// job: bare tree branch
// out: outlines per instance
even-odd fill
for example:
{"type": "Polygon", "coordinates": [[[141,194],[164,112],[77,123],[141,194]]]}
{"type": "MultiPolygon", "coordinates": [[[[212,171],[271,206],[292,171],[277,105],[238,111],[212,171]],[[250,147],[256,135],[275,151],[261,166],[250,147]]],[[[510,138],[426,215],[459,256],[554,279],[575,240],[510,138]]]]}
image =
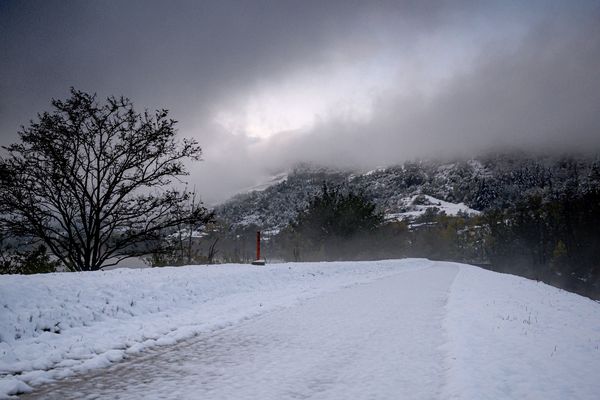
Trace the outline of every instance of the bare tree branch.
{"type": "Polygon", "coordinates": [[[96,96],[72,89],[69,100],[52,100],[53,112],[39,114],[38,119],[20,130],[20,142],[3,148],[8,155],[0,160],[0,224],[14,234],[36,238],[44,242],[52,253],[71,270],[96,270],[108,264],[115,264],[128,257],[146,254],[157,250],[163,236],[183,226],[201,225],[212,219],[212,215],[193,198],[194,207],[185,207],[190,198],[190,192],[166,188],[172,181],[188,174],[184,164],[185,160],[200,160],[201,148],[195,140],[176,141],[175,136],[175,121],[169,118],[167,110],[137,113],[129,99],[109,97],[104,105],[97,102],[96,96]]]}

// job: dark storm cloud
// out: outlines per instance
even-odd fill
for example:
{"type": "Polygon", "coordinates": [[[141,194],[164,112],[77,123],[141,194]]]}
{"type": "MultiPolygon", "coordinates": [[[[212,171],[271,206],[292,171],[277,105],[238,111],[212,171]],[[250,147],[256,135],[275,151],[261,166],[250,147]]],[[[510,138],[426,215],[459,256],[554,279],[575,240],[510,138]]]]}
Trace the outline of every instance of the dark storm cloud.
{"type": "MultiPolygon", "coordinates": [[[[127,95],[141,108],[168,108],[179,122],[181,136],[196,136],[205,149],[205,161],[194,168],[190,181],[209,202],[219,200],[260,179],[266,172],[284,168],[303,160],[365,167],[392,163],[421,156],[466,154],[495,147],[599,148],[600,42],[597,2],[433,2],[426,1],[372,2],[242,1],[238,2],[62,1],[19,2],[2,1],[0,11],[0,145],[15,140],[17,127],[47,108],[51,97],[66,97],[70,86],[104,95],[127,95]],[[382,78],[387,86],[373,95],[369,119],[358,121],[320,110],[318,120],[308,127],[258,140],[215,123],[215,114],[224,110],[240,111],[257,92],[300,75],[320,74],[318,85],[324,94],[338,89],[330,85],[341,68],[382,59],[382,67],[394,69],[418,59],[411,67],[418,76],[422,66],[439,76],[431,93],[406,89],[412,75],[404,70],[382,78]]],[[[366,77],[356,73],[354,85],[359,89],[366,77]]]]}
{"type": "Polygon", "coordinates": [[[532,29],[514,49],[509,50],[500,46],[489,47],[481,52],[475,64],[468,70],[447,81],[432,98],[390,91],[376,102],[372,119],[364,124],[347,123],[342,120],[327,121],[302,134],[273,140],[282,151],[272,153],[281,155],[283,159],[277,160],[281,165],[291,160],[313,162],[326,165],[372,167],[420,157],[468,157],[492,150],[506,150],[600,152],[600,20],[597,15],[587,15],[576,20],[577,25],[564,25],[561,21],[551,20],[532,29]]]}
{"type": "MultiPolygon", "coordinates": [[[[220,1],[213,2],[179,1],[66,1],[8,2],[0,2],[1,68],[0,83],[3,93],[0,114],[4,136],[38,110],[34,106],[45,106],[50,98],[65,96],[70,85],[105,94],[124,94],[149,107],[167,106],[184,116],[203,112],[229,95],[266,80],[275,79],[299,64],[320,63],[331,56],[332,50],[343,52],[348,41],[360,40],[361,31],[357,26],[366,14],[381,14],[380,6],[369,7],[351,2],[336,2],[220,1]]],[[[419,19],[433,18],[432,8],[419,5],[402,8],[419,19]]]]}

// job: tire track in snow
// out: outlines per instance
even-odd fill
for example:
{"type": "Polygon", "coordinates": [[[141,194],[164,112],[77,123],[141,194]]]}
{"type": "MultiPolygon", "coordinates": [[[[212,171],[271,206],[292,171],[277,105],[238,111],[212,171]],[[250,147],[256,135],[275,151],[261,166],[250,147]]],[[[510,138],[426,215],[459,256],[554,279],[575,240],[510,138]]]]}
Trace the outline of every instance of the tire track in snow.
{"type": "Polygon", "coordinates": [[[442,324],[450,288],[459,266],[435,264],[431,267],[416,271],[407,271],[370,283],[354,286],[307,300],[298,305],[268,313],[222,330],[199,336],[166,349],[162,348],[99,371],[47,386],[23,399],[237,399],[385,399],[400,398],[423,399],[438,398],[444,385],[445,371],[443,347],[446,337],[442,324]]]}

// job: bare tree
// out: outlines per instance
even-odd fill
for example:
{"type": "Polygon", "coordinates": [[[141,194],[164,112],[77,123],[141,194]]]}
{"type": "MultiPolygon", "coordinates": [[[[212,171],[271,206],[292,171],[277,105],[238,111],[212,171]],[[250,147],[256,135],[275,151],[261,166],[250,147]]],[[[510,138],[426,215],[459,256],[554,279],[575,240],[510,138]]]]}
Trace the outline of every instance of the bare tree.
{"type": "Polygon", "coordinates": [[[215,257],[219,251],[218,251],[216,247],[220,237],[216,237],[209,246],[207,258],[208,260],[208,264],[213,264],[215,259],[215,257]]]}
{"type": "Polygon", "coordinates": [[[94,96],[71,88],[71,97],[66,100],[52,100],[53,112],[45,112],[19,132],[21,142],[3,148],[7,154],[0,159],[0,223],[12,233],[38,239],[70,270],[97,270],[104,266],[115,265],[123,259],[156,251],[164,234],[178,226],[205,223],[213,217],[198,203],[187,213],[181,213],[184,204],[189,203],[190,193],[168,187],[172,182],[188,174],[183,161],[200,159],[201,149],[195,140],[175,140],[175,121],[169,118],[167,110],[137,113],[129,99],[110,97],[101,105],[94,96]]]}
{"type": "MultiPolygon", "coordinates": [[[[198,261],[199,251],[196,244],[200,237],[197,224],[192,221],[182,219],[178,219],[182,222],[176,226],[176,232],[167,237],[168,245],[165,249],[165,256],[175,265],[191,264],[195,261],[198,261]]],[[[197,198],[197,193],[195,188],[190,194],[188,203],[180,203],[175,211],[176,215],[183,216],[197,212],[197,209],[202,207],[197,198]]]]}

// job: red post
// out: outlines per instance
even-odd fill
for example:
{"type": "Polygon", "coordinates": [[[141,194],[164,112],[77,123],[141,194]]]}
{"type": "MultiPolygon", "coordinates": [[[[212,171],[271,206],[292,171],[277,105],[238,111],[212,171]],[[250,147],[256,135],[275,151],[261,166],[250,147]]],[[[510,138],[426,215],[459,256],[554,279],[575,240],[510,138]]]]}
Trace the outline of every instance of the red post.
{"type": "Polygon", "coordinates": [[[256,260],[260,260],[260,231],[257,231],[256,240],[256,260]]]}

